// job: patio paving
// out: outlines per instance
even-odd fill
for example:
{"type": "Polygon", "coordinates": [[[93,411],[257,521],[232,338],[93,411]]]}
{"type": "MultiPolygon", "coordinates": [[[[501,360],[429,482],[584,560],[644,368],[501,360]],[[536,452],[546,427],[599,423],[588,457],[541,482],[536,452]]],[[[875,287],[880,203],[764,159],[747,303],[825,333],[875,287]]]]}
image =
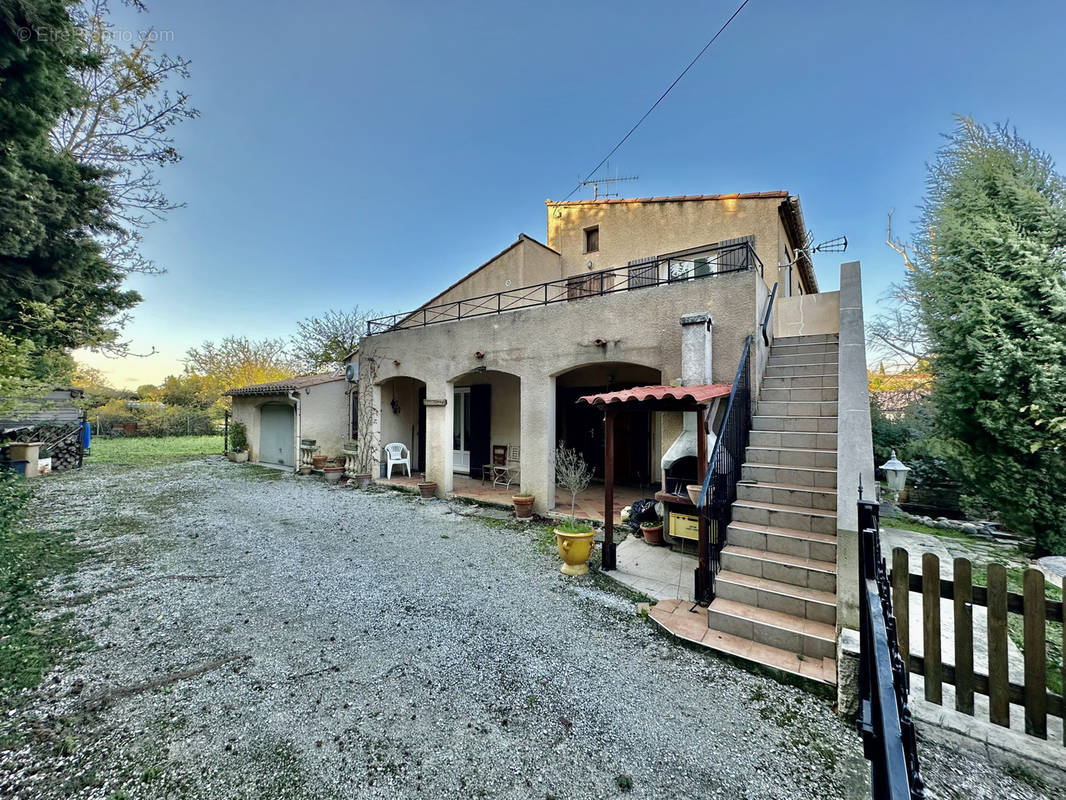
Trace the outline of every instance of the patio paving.
{"type": "Polygon", "coordinates": [[[665,546],[649,546],[643,539],[630,535],[616,547],[617,569],[610,575],[620,582],[657,600],[676,599],[690,601],[694,600],[694,571],[698,562],[695,557],[677,552],[665,546]]]}

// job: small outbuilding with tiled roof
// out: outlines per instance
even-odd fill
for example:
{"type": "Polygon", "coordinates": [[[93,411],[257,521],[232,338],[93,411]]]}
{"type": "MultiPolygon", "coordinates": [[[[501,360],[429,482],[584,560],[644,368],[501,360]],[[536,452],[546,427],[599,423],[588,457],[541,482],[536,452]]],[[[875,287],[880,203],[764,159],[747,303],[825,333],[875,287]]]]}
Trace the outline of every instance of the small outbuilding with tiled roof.
{"type": "Polygon", "coordinates": [[[299,377],[235,388],[225,393],[232,398],[232,421],[245,425],[251,461],[267,465],[296,469],[300,462],[300,442],[312,440],[318,454],[340,459],[346,442],[352,439],[352,386],[342,374],[331,373],[299,377]]]}

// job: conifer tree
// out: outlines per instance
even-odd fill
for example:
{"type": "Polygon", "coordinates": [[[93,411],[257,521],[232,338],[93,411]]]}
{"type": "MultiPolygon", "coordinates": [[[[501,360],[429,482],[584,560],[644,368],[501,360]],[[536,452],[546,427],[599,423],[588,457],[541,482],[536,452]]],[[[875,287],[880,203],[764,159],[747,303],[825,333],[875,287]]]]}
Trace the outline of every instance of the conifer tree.
{"type": "Polygon", "coordinates": [[[1066,180],[1055,172],[1051,158],[1005,127],[985,127],[963,117],[930,169],[909,285],[919,299],[921,319],[931,344],[938,429],[957,449],[968,483],[1000,514],[1007,527],[1034,536],[1041,550],[1066,554],[1066,180]]]}

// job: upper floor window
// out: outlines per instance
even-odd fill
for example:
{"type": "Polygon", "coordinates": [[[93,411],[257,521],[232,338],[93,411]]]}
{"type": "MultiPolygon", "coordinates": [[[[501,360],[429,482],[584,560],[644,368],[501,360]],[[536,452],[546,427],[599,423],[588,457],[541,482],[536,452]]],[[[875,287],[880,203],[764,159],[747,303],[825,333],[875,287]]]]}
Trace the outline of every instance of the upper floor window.
{"type": "Polygon", "coordinates": [[[585,245],[585,253],[597,252],[599,249],[599,228],[597,226],[584,229],[585,245]]]}

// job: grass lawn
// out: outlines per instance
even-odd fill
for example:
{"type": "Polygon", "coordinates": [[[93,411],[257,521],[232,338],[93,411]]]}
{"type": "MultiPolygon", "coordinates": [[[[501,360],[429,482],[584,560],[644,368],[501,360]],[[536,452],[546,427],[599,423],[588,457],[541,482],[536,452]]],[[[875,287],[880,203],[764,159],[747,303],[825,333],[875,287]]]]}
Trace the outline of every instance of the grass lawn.
{"type": "Polygon", "coordinates": [[[141,437],[93,438],[91,448],[91,454],[85,458],[88,465],[106,463],[138,466],[191,459],[212,454],[221,454],[223,449],[223,436],[180,436],[178,437],[141,437]]]}

